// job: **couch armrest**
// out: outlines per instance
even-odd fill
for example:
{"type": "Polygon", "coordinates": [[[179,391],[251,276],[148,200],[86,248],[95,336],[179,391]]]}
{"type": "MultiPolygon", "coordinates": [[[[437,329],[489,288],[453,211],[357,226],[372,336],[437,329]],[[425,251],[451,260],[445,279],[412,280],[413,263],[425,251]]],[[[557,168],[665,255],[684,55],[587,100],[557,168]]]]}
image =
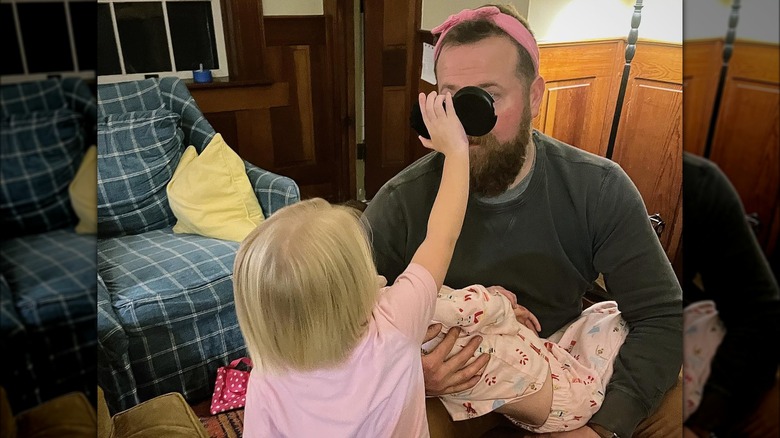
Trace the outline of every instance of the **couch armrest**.
{"type": "Polygon", "coordinates": [[[281,208],[292,204],[300,200],[300,191],[298,185],[290,178],[278,175],[258,167],[244,160],[247,175],[260,204],[265,217],[268,217],[281,208]]]}
{"type": "Polygon", "coordinates": [[[6,340],[25,332],[25,327],[15,308],[13,297],[9,286],[4,276],[0,275],[0,333],[2,336],[2,341],[5,342],[6,340]]]}
{"type": "Polygon", "coordinates": [[[117,360],[128,350],[128,340],[123,328],[119,322],[114,311],[108,291],[102,277],[98,273],[97,284],[97,320],[98,342],[99,348],[108,360],[117,360]]]}

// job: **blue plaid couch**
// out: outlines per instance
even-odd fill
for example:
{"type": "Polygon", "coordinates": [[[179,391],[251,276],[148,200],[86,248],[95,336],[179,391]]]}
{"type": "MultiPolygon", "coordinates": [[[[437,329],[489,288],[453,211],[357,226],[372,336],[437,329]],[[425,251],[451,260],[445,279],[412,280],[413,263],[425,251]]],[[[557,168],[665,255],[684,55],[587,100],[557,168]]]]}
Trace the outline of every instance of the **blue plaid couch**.
{"type": "MultiPolygon", "coordinates": [[[[247,353],[238,325],[233,301],[232,265],[239,243],[171,232],[176,220],[168,205],[165,187],[185,147],[192,144],[200,153],[216,133],[199,110],[184,83],[174,77],[98,85],[98,305],[98,381],[104,392],[110,412],[118,412],[166,392],[179,392],[190,402],[202,401],[212,395],[217,368],[247,353]]],[[[245,161],[246,171],[266,217],[283,207],[300,200],[299,188],[293,180],[264,170],[245,161]]]]}
{"type": "Polygon", "coordinates": [[[3,85],[0,89],[0,101],[2,109],[2,171],[0,175],[0,217],[2,232],[0,264],[0,339],[3,358],[0,362],[0,385],[6,388],[14,412],[24,410],[71,391],[83,392],[94,401],[96,386],[96,236],[76,234],[74,230],[77,220],[70,204],[68,188],[88,146],[93,144],[97,105],[93,94],[81,79],[67,78],[3,85]]]}

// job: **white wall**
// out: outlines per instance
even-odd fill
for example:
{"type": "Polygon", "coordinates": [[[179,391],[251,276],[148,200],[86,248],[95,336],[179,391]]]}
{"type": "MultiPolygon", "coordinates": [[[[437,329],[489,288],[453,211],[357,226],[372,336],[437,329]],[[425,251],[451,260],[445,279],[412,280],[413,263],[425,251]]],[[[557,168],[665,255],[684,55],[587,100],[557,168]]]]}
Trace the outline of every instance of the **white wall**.
{"type": "Polygon", "coordinates": [[[322,0],[262,0],[263,10],[263,15],[266,16],[291,15],[322,15],[324,10],[322,0]]]}
{"type": "MultiPolygon", "coordinates": [[[[514,4],[520,13],[528,18],[531,28],[539,42],[553,42],[578,41],[605,38],[624,38],[628,35],[634,4],[634,0],[513,0],[508,2],[514,4]]],[[[682,0],[653,0],[644,2],[639,33],[640,38],[678,43],[682,42],[682,0]]],[[[421,28],[429,30],[443,22],[448,16],[466,8],[474,8],[490,2],[490,0],[423,0],[421,28]]]]}
{"type": "MultiPolygon", "coordinates": [[[[539,42],[553,42],[576,41],[605,38],[628,37],[635,2],[631,0],[530,0],[528,20],[539,42]]],[[[653,0],[643,2],[642,17],[639,29],[639,38],[678,43],[682,42],[682,0],[653,0]]]]}
{"type": "Polygon", "coordinates": [[[447,19],[451,15],[457,13],[464,9],[473,9],[489,3],[513,4],[521,15],[528,17],[528,9],[530,0],[504,0],[500,1],[482,0],[423,0],[422,4],[421,29],[430,30],[437,26],[447,19]]]}
{"type": "MultiPolygon", "coordinates": [[[[724,38],[728,28],[728,22],[731,9],[731,0],[685,0],[684,29],[684,40],[690,40],[716,38],[724,38]]],[[[741,2],[736,32],[737,39],[750,40],[774,43],[780,43],[780,26],[777,18],[780,14],[780,2],[773,0],[749,0],[741,2]]]]}

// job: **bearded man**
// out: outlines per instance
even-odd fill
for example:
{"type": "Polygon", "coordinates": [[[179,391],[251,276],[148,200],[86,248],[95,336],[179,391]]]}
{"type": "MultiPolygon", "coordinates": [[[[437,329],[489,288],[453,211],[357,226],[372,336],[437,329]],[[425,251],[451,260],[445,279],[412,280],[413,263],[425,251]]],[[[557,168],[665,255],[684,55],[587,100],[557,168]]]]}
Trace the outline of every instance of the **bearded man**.
{"type": "MultiPolygon", "coordinates": [[[[473,284],[498,285],[516,294],[518,303],[533,312],[541,323],[540,337],[546,337],[581,315],[582,298],[601,273],[607,288],[629,326],[629,334],[618,355],[602,406],[588,425],[562,435],[574,437],[632,436],[641,420],[655,412],[667,392],[677,381],[682,361],[682,328],[681,289],[671,266],[651,226],[641,194],[617,163],[570,146],[532,129],[531,121],[538,113],[546,85],[538,73],[538,46],[526,23],[510,6],[488,6],[455,14],[436,29],[435,65],[439,93],[453,93],[466,86],[482,87],[493,96],[498,119],[493,131],[482,137],[470,138],[471,190],[463,228],[444,284],[457,289],[473,284]]],[[[403,270],[426,235],[427,221],[440,181],[444,156],[433,152],[409,166],[382,187],[369,204],[363,217],[372,237],[378,270],[391,284],[403,270]]],[[[435,350],[421,357],[428,396],[460,392],[475,386],[490,355],[476,353],[480,338],[475,338],[459,353],[448,357],[459,332],[453,328],[435,350]]],[[[663,414],[671,427],[642,436],[681,436],[680,395],[669,401],[673,408],[663,414]]],[[[429,338],[437,334],[439,326],[429,329],[429,338]]]]}

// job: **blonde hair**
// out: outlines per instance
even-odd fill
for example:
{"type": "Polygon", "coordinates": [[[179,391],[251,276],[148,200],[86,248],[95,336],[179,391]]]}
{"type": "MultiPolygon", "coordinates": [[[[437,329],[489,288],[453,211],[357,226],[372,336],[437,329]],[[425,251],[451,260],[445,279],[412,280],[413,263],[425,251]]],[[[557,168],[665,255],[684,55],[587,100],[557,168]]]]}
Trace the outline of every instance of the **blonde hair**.
{"type": "Polygon", "coordinates": [[[238,321],[253,363],[265,371],[310,370],[337,365],[347,358],[364,333],[378,293],[377,274],[368,240],[354,209],[332,205],[318,198],[300,202],[280,210],[263,222],[244,239],[237,253],[234,264],[234,295],[238,321]]]}

